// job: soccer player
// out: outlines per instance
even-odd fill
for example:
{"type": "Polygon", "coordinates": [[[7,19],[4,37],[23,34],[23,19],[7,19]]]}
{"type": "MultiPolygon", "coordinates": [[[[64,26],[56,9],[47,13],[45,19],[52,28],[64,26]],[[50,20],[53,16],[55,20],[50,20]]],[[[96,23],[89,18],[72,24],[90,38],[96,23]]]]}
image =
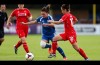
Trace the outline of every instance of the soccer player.
{"type": "Polygon", "coordinates": [[[28,53],[30,52],[27,44],[26,39],[28,32],[28,26],[20,24],[22,23],[20,22],[27,22],[32,19],[32,16],[30,12],[27,8],[24,8],[24,4],[18,4],[18,8],[15,9],[11,14],[8,19],[7,24],[7,28],[9,29],[11,25],[12,25],[11,20],[12,17],[16,17],[16,21],[17,19],[16,24],[16,32],[18,35],[20,39],[16,45],[14,46],[15,54],[17,54],[17,51],[20,46],[23,45],[23,47],[27,54],[28,53]]]}
{"type": "Polygon", "coordinates": [[[0,46],[4,40],[4,23],[7,21],[8,17],[6,11],[5,13],[6,7],[6,5],[5,4],[1,4],[0,9],[1,7],[0,12],[0,46]]]}
{"type": "Polygon", "coordinates": [[[53,55],[55,55],[57,46],[55,45],[57,45],[57,41],[63,40],[66,41],[64,40],[69,40],[75,50],[86,60],[88,60],[88,58],[86,54],[83,49],[78,46],[77,40],[76,36],[77,38],[76,33],[76,32],[73,25],[74,24],[78,21],[76,17],[70,13],[69,5],[65,4],[64,3],[61,7],[61,10],[64,15],[62,17],[59,21],[55,21],[49,20],[50,23],[57,24],[64,24],[64,26],[65,32],[58,35],[53,38],[52,48],[53,52],[52,56],[53,55]]]}
{"type": "MultiPolygon", "coordinates": [[[[52,40],[55,35],[55,29],[54,24],[51,24],[47,21],[49,20],[53,20],[52,16],[49,14],[49,11],[50,5],[46,5],[48,6],[43,7],[41,11],[41,16],[36,19],[36,20],[26,23],[23,22],[21,23],[25,25],[30,24],[41,23],[42,25],[42,39],[40,43],[40,45],[43,49],[48,48],[49,48],[50,54],[48,58],[52,58],[54,56],[51,55],[52,53],[51,45],[49,43],[50,39],[52,42],[52,40]]],[[[57,47],[57,51],[62,55],[64,60],[66,60],[67,59],[64,53],[64,52],[61,47],[57,47]]],[[[57,43],[57,42],[56,41],[56,43],[57,43]]]]}

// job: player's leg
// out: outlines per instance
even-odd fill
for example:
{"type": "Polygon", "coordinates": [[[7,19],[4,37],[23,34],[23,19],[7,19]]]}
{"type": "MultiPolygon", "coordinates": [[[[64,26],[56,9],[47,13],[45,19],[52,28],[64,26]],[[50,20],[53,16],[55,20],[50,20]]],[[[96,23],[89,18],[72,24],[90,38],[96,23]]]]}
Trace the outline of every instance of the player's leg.
{"type": "Polygon", "coordinates": [[[47,48],[51,48],[51,45],[47,43],[49,41],[42,39],[40,43],[41,48],[46,49],[47,48]]]}
{"type": "Polygon", "coordinates": [[[70,36],[69,39],[70,42],[75,50],[86,60],[88,60],[88,58],[86,54],[83,49],[78,46],[76,39],[76,35],[72,35],[74,36],[70,36]]]}
{"type": "MultiPolygon", "coordinates": [[[[58,42],[57,44],[57,49],[56,49],[62,56],[64,60],[67,60],[66,56],[62,48],[58,46],[58,42]]],[[[48,58],[56,57],[56,51],[55,53],[52,49],[52,53],[48,58]]],[[[56,45],[55,44],[55,46],[56,46],[56,45]]]]}
{"type": "Polygon", "coordinates": [[[20,38],[23,45],[23,47],[27,54],[28,52],[29,54],[29,50],[28,45],[26,41],[26,40],[28,33],[28,28],[24,28],[24,31],[20,38]]]}
{"type": "Polygon", "coordinates": [[[21,41],[18,41],[16,45],[14,45],[14,49],[16,55],[17,54],[18,48],[22,45],[21,41]]]}
{"type": "Polygon", "coordinates": [[[25,38],[24,36],[20,38],[23,45],[24,51],[25,49],[26,53],[29,53],[29,49],[26,41],[26,36],[25,38]]]}
{"type": "MultiPolygon", "coordinates": [[[[14,44],[14,49],[16,55],[18,50],[18,49],[22,44],[21,40],[19,40],[15,46],[14,44]]],[[[16,31],[19,37],[20,38],[23,33],[24,35],[23,30],[19,30],[17,29],[16,31]]]]}
{"type": "Polygon", "coordinates": [[[4,31],[0,31],[0,47],[3,42],[4,40],[4,31]]]}
{"type": "Polygon", "coordinates": [[[47,36],[43,35],[42,34],[42,39],[40,43],[41,48],[45,49],[46,48],[51,48],[51,45],[47,43],[49,42],[47,41],[49,41],[47,36]]]}
{"type": "Polygon", "coordinates": [[[29,51],[28,46],[26,42],[27,33],[25,32],[23,31],[25,30],[16,30],[17,33],[20,39],[16,45],[14,46],[15,54],[17,54],[17,51],[19,47],[23,44],[24,51],[25,50],[28,54],[29,51]]]}
{"type": "Polygon", "coordinates": [[[49,46],[48,48],[48,52],[51,56],[52,53],[52,51],[51,44],[49,42],[50,39],[48,37],[47,45],[49,46]]]}
{"type": "MultiPolygon", "coordinates": [[[[51,44],[49,44],[49,40],[51,40],[51,42],[54,36],[54,34],[51,35],[47,37],[48,39],[48,44],[51,46],[51,44]]],[[[48,50],[48,51],[50,55],[48,57],[49,59],[52,53],[52,47],[50,47],[48,50]]]]}
{"type": "Polygon", "coordinates": [[[51,45],[50,43],[49,45],[49,37],[45,35],[42,35],[42,39],[40,43],[40,46],[44,49],[48,48],[49,50],[48,51],[50,55],[48,56],[50,56],[52,52],[51,45]]]}
{"type": "MultiPolygon", "coordinates": [[[[65,60],[66,60],[66,56],[62,48],[58,46],[57,47],[57,51],[61,54],[64,59],[65,60]]],[[[53,34],[53,37],[48,38],[52,41],[52,40],[54,36],[53,34]]],[[[52,54],[48,57],[51,58],[53,57],[52,54]]],[[[57,44],[58,44],[58,43],[57,42],[57,44]]]]}
{"type": "Polygon", "coordinates": [[[73,48],[86,60],[88,60],[88,58],[86,54],[82,48],[78,47],[77,43],[73,43],[75,44],[72,44],[73,48]]]}
{"type": "Polygon", "coordinates": [[[66,56],[62,48],[58,46],[57,49],[57,50],[62,56],[64,60],[67,60],[66,56]]]}
{"type": "Polygon", "coordinates": [[[61,36],[59,35],[55,35],[57,36],[53,37],[52,44],[52,50],[53,50],[52,54],[55,55],[56,54],[57,46],[58,48],[57,41],[63,40],[61,36]]]}
{"type": "Polygon", "coordinates": [[[15,46],[16,49],[18,49],[18,46],[19,48],[22,44],[21,40],[20,39],[15,46]]]}
{"type": "MultiPolygon", "coordinates": [[[[48,50],[48,52],[51,56],[52,52],[52,48],[51,46],[48,50]]],[[[49,44],[50,46],[52,45],[50,44],[49,44]]]]}
{"type": "Polygon", "coordinates": [[[66,39],[66,34],[64,33],[62,33],[53,37],[52,45],[53,53],[54,55],[56,53],[57,45],[57,41],[67,40],[66,39]]]}

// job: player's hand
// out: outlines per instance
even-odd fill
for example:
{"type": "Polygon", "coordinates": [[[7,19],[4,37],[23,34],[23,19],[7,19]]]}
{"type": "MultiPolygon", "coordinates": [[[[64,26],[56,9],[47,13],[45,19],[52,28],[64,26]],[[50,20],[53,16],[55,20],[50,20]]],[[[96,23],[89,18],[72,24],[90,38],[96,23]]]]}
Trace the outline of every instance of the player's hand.
{"type": "Polygon", "coordinates": [[[22,21],[21,24],[25,25],[24,21],[23,23],[22,21]]]}
{"type": "Polygon", "coordinates": [[[8,29],[11,27],[8,25],[5,27],[8,29]]]}
{"type": "Polygon", "coordinates": [[[49,25],[47,24],[41,24],[46,27],[47,26],[49,25]]]}
{"type": "Polygon", "coordinates": [[[9,24],[8,22],[6,26],[8,30],[12,24],[10,21],[9,24]]]}
{"type": "Polygon", "coordinates": [[[48,20],[49,23],[53,23],[53,20],[48,20]]]}

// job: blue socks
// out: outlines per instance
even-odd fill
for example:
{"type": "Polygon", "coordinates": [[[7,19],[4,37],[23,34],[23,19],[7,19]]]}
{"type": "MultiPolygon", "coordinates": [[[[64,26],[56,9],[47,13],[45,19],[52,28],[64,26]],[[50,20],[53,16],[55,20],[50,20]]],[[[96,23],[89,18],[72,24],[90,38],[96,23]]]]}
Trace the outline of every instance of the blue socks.
{"type": "Polygon", "coordinates": [[[63,57],[64,59],[66,57],[64,51],[63,52],[62,48],[58,47],[57,50],[63,57]]]}
{"type": "Polygon", "coordinates": [[[45,48],[51,48],[51,45],[50,44],[46,44],[45,48]]]}
{"type": "MultiPolygon", "coordinates": [[[[64,52],[61,47],[58,47],[57,50],[63,57],[64,59],[66,56],[64,52]]],[[[45,48],[51,48],[51,45],[50,44],[46,44],[45,48]]]]}

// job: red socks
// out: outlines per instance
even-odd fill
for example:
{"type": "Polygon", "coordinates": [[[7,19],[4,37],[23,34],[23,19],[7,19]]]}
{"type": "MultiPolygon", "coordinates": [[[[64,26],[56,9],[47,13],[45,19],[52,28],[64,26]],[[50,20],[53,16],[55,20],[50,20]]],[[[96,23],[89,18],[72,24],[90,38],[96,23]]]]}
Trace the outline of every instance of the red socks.
{"type": "Polygon", "coordinates": [[[79,52],[78,50],[79,54],[85,59],[89,59],[88,58],[83,50],[84,49],[79,48],[79,52]]]}
{"type": "Polygon", "coordinates": [[[52,53],[55,54],[56,54],[57,44],[56,40],[55,42],[54,40],[52,43],[52,51],[53,49],[52,53]]]}
{"type": "Polygon", "coordinates": [[[30,53],[29,52],[28,46],[26,42],[24,42],[23,45],[23,47],[26,52],[26,53],[30,53]]]}
{"type": "Polygon", "coordinates": [[[21,46],[23,43],[23,47],[27,54],[28,52],[29,54],[29,50],[26,42],[22,43],[20,40],[16,45],[15,47],[17,48],[21,46]]]}
{"type": "Polygon", "coordinates": [[[21,44],[21,40],[20,42],[19,40],[15,47],[18,48],[20,45],[21,47],[22,42],[21,44]]]}

